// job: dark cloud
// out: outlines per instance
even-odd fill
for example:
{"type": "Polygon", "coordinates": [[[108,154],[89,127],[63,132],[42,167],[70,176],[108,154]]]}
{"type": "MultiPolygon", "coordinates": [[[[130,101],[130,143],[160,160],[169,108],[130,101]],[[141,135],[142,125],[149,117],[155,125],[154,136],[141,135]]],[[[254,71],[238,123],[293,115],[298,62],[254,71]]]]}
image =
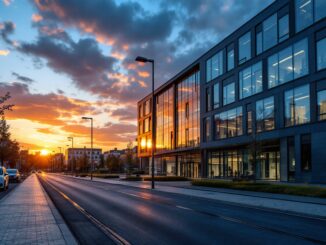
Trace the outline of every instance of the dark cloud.
{"type": "Polygon", "coordinates": [[[126,108],[120,108],[113,111],[112,111],[111,115],[112,117],[116,117],[121,121],[134,121],[137,117],[137,112],[136,107],[130,107],[126,108]]]}
{"type": "Polygon", "coordinates": [[[12,75],[16,77],[16,79],[21,81],[25,83],[31,84],[31,83],[35,82],[34,80],[30,78],[25,76],[21,76],[21,75],[15,72],[12,72],[12,75]]]}
{"type": "Polygon", "coordinates": [[[34,0],[35,4],[44,18],[63,21],[67,26],[76,26],[83,31],[95,33],[102,36],[105,36],[108,40],[121,42],[124,44],[150,42],[157,40],[165,40],[171,33],[173,27],[174,11],[164,10],[155,13],[148,13],[139,3],[130,1],[118,4],[114,1],[110,0],[85,1],[73,0],[60,0],[56,1],[46,0],[34,0]]]}
{"type": "Polygon", "coordinates": [[[15,24],[13,22],[9,21],[4,21],[6,22],[0,23],[0,34],[3,40],[8,44],[13,45],[14,43],[14,42],[10,40],[8,36],[14,32],[15,28],[15,24]]]}

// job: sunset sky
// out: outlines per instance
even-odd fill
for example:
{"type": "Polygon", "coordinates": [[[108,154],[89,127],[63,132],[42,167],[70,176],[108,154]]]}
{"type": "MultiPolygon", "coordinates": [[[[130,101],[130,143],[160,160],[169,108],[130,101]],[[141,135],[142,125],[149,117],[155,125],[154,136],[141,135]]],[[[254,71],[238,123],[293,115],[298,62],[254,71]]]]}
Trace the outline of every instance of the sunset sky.
{"type": "Polygon", "coordinates": [[[47,149],[52,151],[71,143],[67,141],[67,136],[74,136],[75,147],[89,146],[89,123],[81,120],[82,116],[94,116],[95,145],[107,150],[117,147],[126,147],[129,140],[134,141],[136,137],[136,102],[150,91],[149,66],[142,66],[134,62],[135,56],[140,55],[156,59],[156,86],[159,86],[210,48],[219,41],[272,2],[271,0],[238,1],[234,0],[156,0],[131,1],[89,0],[1,0],[0,7],[0,91],[1,95],[9,91],[13,97],[9,102],[15,104],[14,111],[8,112],[6,116],[11,127],[12,136],[19,141],[24,148],[32,150],[47,149]]]}

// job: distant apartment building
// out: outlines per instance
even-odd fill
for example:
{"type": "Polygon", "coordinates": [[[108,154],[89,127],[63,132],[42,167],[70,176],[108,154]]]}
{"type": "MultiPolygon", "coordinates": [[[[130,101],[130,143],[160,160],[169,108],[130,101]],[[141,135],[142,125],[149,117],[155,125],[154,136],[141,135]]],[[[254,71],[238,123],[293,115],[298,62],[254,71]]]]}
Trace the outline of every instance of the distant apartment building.
{"type": "Polygon", "coordinates": [[[153,99],[150,94],[138,102],[138,154],[143,168],[151,168],[152,132],[155,140],[155,174],[184,176],[194,178],[204,177],[224,179],[242,177],[248,177],[260,180],[269,180],[326,183],[326,18],[326,0],[276,0],[270,5],[188,66],[156,90],[153,99]],[[154,129],[150,125],[154,117],[154,129]],[[154,113],[150,110],[154,102],[154,113]]]}
{"type": "MultiPolygon", "coordinates": [[[[87,156],[89,164],[91,164],[91,149],[89,148],[68,148],[67,151],[67,159],[68,163],[72,161],[73,159],[77,159],[75,160],[85,157],[83,156],[87,156]]],[[[100,163],[101,156],[102,152],[102,149],[97,148],[93,148],[92,155],[93,157],[93,161],[95,165],[99,165],[100,163]]]]}

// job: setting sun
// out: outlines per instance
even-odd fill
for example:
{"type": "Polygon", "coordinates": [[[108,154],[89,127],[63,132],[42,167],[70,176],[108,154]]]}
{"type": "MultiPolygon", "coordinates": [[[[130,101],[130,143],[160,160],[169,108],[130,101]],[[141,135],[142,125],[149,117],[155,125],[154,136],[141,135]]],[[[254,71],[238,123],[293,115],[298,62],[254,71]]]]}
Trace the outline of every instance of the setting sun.
{"type": "Polygon", "coordinates": [[[49,154],[49,151],[45,149],[42,149],[41,151],[41,155],[45,156],[49,154]]]}

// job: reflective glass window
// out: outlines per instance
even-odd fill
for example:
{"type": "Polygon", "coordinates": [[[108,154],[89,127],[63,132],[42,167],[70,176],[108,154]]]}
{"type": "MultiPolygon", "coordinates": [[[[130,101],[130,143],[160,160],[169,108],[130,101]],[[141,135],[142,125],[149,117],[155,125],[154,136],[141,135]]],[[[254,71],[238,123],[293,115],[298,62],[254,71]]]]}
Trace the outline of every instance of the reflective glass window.
{"type": "Polygon", "coordinates": [[[308,74],[309,61],[308,56],[308,43],[307,39],[304,39],[288,47],[273,55],[268,58],[268,87],[271,88],[290,81],[308,74]]]}
{"type": "Polygon", "coordinates": [[[242,119],[243,121],[242,107],[238,107],[233,109],[214,115],[215,127],[215,138],[217,139],[221,139],[231,137],[238,136],[243,134],[243,128],[242,130],[243,123],[242,119]]]}
{"type": "Polygon", "coordinates": [[[207,81],[207,82],[223,74],[223,51],[220,51],[209,59],[206,63],[207,81]]]}
{"type": "Polygon", "coordinates": [[[206,111],[210,111],[212,109],[211,106],[211,96],[210,87],[208,88],[206,88],[206,111]]]}
{"type": "Polygon", "coordinates": [[[258,93],[262,91],[262,62],[259,62],[239,72],[240,93],[240,99],[245,98],[251,95],[258,93]]]}
{"type": "Polygon", "coordinates": [[[231,83],[229,84],[224,86],[223,89],[223,105],[226,105],[231,103],[235,101],[235,83],[231,83]]]}
{"type": "Polygon", "coordinates": [[[326,17],[326,1],[324,0],[314,0],[314,5],[315,9],[314,14],[315,12],[315,21],[317,21],[325,17],[326,17]]]}
{"type": "Polygon", "coordinates": [[[323,39],[317,42],[317,70],[321,70],[326,68],[326,38],[323,39]]]}
{"type": "Polygon", "coordinates": [[[288,37],[289,39],[289,15],[285,15],[278,20],[279,24],[279,28],[278,33],[279,42],[286,40],[288,37]]]}
{"type": "Polygon", "coordinates": [[[256,54],[258,54],[262,53],[263,49],[262,38],[262,32],[258,32],[256,35],[256,54]]]}
{"type": "Polygon", "coordinates": [[[294,79],[301,77],[307,74],[308,74],[308,53],[307,48],[308,50],[308,44],[307,39],[304,39],[294,44],[293,48],[294,66],[294,79]]]}
{"type": "Polygon", "coordinates": [[[296,32],[298,32],[307,27],[313,23],[313,1],[311,0],[296,0],[295,3],[295,16],[296,16],[295,20],[296,28],[296,32]]]}
{"type": "Polygon", "coordinates": [[[291,90],[286,91],[284,96],[285,100],[285,126],[290,126],[302,124],[306,123],[310,121],[310,100],[309,85],[305,85],[291,90]]]}
{"type": "Polygon", "coordinates": [[[232,49],[228,51],[227,56],[227,70],[229,71],[233,69],[234,67],[234,49],[232,49]]]}
{"type": "Polygon", "coordinates": [[[220,106],[219,102],[220,104],[219,100],[220,102],[219,97],[219,83],[215,83],[217,84],[214,84],[213,91],[213,104],[214,102],[213,107],[214,109],[218,108],[220,106]]]}
{"type": "Polygon", "coordinates": [[[210,141],[211,137],[210,127],[211,123],[210,124],[210,119],[208,116],[207,119],[206,117],[204,121],[205,125],[204,123],[205,127],[205,140],[206,142],[210,141]]]}
{"type": "Polygon", "coordinates": [[[266,131],[274,129],[274,97],[269,97],[262,100],[257,101],[256,104],[256,128],[257,132],[259,132],[266,131]]]}
{"type": "Polygon", "coordinates": [[[277,44],[278,39],[277,38],[277,14],[274,14],[263,22],[263,49],[266,50],[272,47],[277,44]]]}
{"type": "Polygon", "coordinates": [[[320,91],[317,93],[317,97],[318,113],[318,120],[325,120],[326,118],[326,90],[322,90],[324,91],[320,91]]]}
{"type": "Polygon", "coordinates": [[[238,63],[241,64],[247,61],[251,58],[251,34],[252,33],[248,32],[247,33],[243,35],[243,36],[239,38],[238,42],[239,50],[239,58],[238,63]]]}

